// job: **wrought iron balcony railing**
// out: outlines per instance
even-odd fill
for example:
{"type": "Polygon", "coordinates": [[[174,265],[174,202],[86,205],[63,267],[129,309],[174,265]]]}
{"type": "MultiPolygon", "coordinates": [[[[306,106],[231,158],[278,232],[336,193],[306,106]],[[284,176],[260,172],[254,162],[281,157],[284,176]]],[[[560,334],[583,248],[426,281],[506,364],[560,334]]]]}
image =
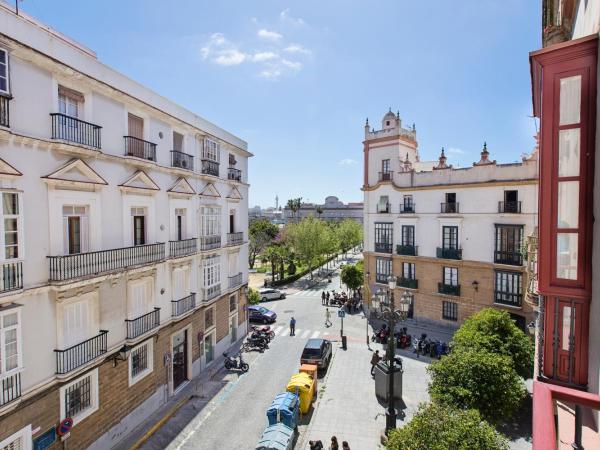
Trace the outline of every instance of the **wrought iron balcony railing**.
{"type": "Polygon", "coordinates": [[[190,239],[181,240],[175,241],[169,241],[169,254],[171,258],[175,258],[184,256],[191,255],[197,252],[197,238],[192,238],[190,239]]]}
{"type": "Polygon", "coordinates": [[[174,167],[190,170],[193,170],[193,156],[180,151],[172,150],[171,153],[171,166],[174,167]]]}
{"type": "Polygon", "coordinates": [[[494,296],[494,303],[510,306],[517,307],[521,307],[522,303],[523,295],[519,293],[505,292],[499,291],[495,291],[494,296]]]}
{"type": "Polygon", "coordinates": [[[378,203],[377,206],[377,213],[390,213],[391,211],[391,206],[389,202],[388,203],[382,204],[378,203]]]}
{"type": "Polygon", "coordinates": [[[76,278],[97,275],[133,266],[155,263],[165,258],[165,243],[156,243],[131,247],[84,253],[61,256],[49,256],[50,266],[49,277],[50,281],[64,281],[76,278]]]}
{"type": "Polygon", "coordinates": [[[228,179],[240,182],[242,181],[242,174],[241,170],[233,168],[228,168],[228,179]]]}
{"type": "Polygon", "coordinates": [[[459,213],[459,203],[453,202],[449,202],[451,203],[441,203],[440,213],[459,213]]]}
{"type": "Polygon", "coordinates": [[[2,96],[0,94],[0,126],[9,128],[10,126],[9,103],[12,97],[2,96]]]}
{"type": "Polygon", "coordinates": [[[57,139],[75,143],[99,149],[101,148],[101,131],[102,127],[61,113],[51,113],[52,127],[52,139],[57,139]]]}
{"type": "Polygon", "coordinates": [[[388,279],[390,276],[390,274],[376,273],[376,282],[379,283],[384,284],[388,284],[388,279]]]}
{"type": "Polygon", "coordinates": [[[418,246],[412,245],[397,245],[396,247],[396,251],[398,255],[413,256],[417,256],[418,254],[418,246]]]}
{"type": "Polygon", "coordinates": [[[447,295],[460,296],[460,285],[451,285],[440,282],[438,284],[438,293],[447,295]]]}
{"type": "Polygon", "coordinates": [[[139,158],[152,161],[156,161],[156,148],[157,144],[147,141],[131,136],[124,136],[125,144],[125,155],[139,158]]]}
{"type": "Polygon", "coordinates": [[[438,247],[436,253],[437,258],[449,259],[460,260],[462,259],[462,249],[456,248],[448,248],[438,247]]]}
{"type": "Polygon", "coordinates": [[[211,287],[206,288],[202,288],[202,301],[204,302],[208,302],[213,299],[219,297],[221,294],[221,286],[222,285],[218,284],[211,287]]]}
{"type": "Polygon", "coordinates": [[[521,213],[521,201],[499,201],[498,204],[498,212],[501,213],[521,213]]]}
{"type": "Polygon", "coordinates": [[[205,159],[201,159],[201,173],[203,174],[210,175],[218,177],[219,175],[219,162],[214,161],[205,159]]]}
{"type": "Polygon", "coordinates": [[[0,407],[1,407],[21,397],[21,374],[20,372],[1,379],[0,380],[0,407]]]}
{"type": "Polygon", "coordinates": [[[237,274],[229,277],[229,288],[232,289],[242,284],[242,274],[241,272],[237,274]]]}
{"type": "Polygon", "coordinates": [[[23,289],[23,283],[22,262],[6,262],[0,266],[0,293],[14,290],[23,289]]]}
{"type": "Polygon", "coordinates": [[[393,172],[389,171],[387,172],[378,172],[378,180],[379,182],[392,181],[393,177],[393,172]]]}
{"type": "Polygon", "coordinates": [[[416,205],[414,203],[408,204],[401,203],[400,206],[400,213],[415,213],[416,209],[416,205]]]}
{"type": "Polygon", "coordinates": [[[413,278],[398,278],[398,285],[405,288],[412,289],[418,289],[418,280],[413,278]]]}
{"type": "Polygon", "coordinates": [[[54,350],[56,355],[56,374],[66,374],[106,353],[107,351],[107,330],[100,330],[100,334],[68,348],[63,350],[54,350]]]}
{"type": "Polygon", "coordinates": [[[221,247],[221,235],[210,235],[208,236],[200,236],[199,241],[200,239],[200,250],[203,251],[215,249],[221,247]]]}
{"type": "Polygon", "coordinates": [[[523,265],[523,256],[520,252],[516,251],[500,251],[496,250],[494,253],[494,262],[500,264],[515,265],[519,266],[523,265]]]}
{"type": "Polygon", "coordinates": [[[160,307],[155,307],[153,311],[145,314],[134,319],[125,319],[127,335],[126,334],[127,339],[134,339],[160,326],[160,307]]]}
{"type": "Polygon", "coordinates": [[[181,299],[171,301],[172,307],[172,316],[177,317],[182,315],[192,310],[196,307],[196,293],[191,293],[191,294],[181,299]]]}
{"type": "Polygon", "coordinates": [[[375,252],[384,253],[392,253],[392,245],[391,243],[387,243],[375,242],[375,252]]]}
{"type": "Polygon", "coordinates": [[[243,242],[243,232],[236,232],[234,233],[228,233],[227,236],[227,245],[230,246],[234,246],[241,245],[243,242]]]}

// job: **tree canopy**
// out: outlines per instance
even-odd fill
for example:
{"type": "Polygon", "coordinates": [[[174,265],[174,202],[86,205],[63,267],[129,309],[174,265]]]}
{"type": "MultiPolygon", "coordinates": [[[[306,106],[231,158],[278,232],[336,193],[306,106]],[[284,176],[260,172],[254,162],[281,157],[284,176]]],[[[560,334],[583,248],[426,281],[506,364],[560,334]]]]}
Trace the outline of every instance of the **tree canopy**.
{"type": "Polygon", "coordinates": [[[358,245],[363,241],[363,229],[361,224],[351,219],[345,219],[337,224],[336,229],[336,234],[339,240],[339,244],[341,251],[345,252],[358,245]]]}
{"type": "Polygon", "coordinates": [[[288,224],[286,228],[286,242],[290,244],[297,259],[302,262],[308,267],[312,278],[312,271],[317,265],[319,258],[326,253],[329,248],[330,244],[329,230],[324,221],[309,217],[295,223],[288,224]]]}
{"type": "Polygon", "coordinates": [[[266,249],[269,244],[276,238],[279,231],[279,228],[266,219],[258,219],[250,222],[248,231],[249,235],[249,250],[248,255],[250,268],[254,268],[257,256],[266,249]]]}
{"type": "Polygon", "coordinates": [[[357,265],[346,265],[342,268],[341,275],[341,281],[354,291],[358,289],[363,283],[363,272],[361,268],[357,265]]]}

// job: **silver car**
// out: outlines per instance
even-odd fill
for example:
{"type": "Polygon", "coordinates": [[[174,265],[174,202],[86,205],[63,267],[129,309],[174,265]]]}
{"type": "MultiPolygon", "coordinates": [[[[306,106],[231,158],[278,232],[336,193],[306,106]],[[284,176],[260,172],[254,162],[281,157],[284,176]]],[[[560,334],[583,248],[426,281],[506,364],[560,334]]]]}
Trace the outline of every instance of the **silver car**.
{"type": "Polygon", "coordinates": [[[275,300],[279,299],[283,299],[287,296],[286,295],[285,293],[277,289],[268,288],[264,288],[259,290],[259,293],[261,301],[275,300]]]}

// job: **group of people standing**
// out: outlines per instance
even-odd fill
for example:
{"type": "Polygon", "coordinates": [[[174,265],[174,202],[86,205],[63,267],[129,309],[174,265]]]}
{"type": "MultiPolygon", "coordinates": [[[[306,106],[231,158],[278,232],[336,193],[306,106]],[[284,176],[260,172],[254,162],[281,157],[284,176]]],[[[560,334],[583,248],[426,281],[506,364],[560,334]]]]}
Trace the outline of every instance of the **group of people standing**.
{"type": "Polygon", "coordinates": [[[354,296],[351,298],[344,292],[339,293],[334,290],[330,291],[322,291],[321,300],[322,298],[322,305],[327,306],[338,306],[341,308],[346,307],[348,313],[354,313],[358,311],[360,304],[360,300],[358,297],[354,296]]]}
{"type": "MultiPolygon", "coordinates": [[[[343,441],[341,447],[340,447],[336,436],[332,436],[330,445],[328,450],[351,450],[347,441],[343,441]]],[[[322,441],[319,440],[315,441],[309,441],[310,450],[324,450],[324,447],[322,441]]]]}

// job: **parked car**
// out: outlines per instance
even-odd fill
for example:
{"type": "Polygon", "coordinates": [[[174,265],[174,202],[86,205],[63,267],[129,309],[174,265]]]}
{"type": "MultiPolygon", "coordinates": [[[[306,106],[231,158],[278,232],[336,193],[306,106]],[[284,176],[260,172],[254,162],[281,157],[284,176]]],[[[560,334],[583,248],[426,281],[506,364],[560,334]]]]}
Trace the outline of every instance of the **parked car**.
{"type": "Polygon", "coordinates": [[[287,295],[283,292],[277,289],[267,288],[263,288],[259,290],[259,293],[261,301],[275,300],[280,299],[285,299],[287,295]]]}
{"type": "Polygon", "coordinates": [[[309,339],[306,344],[302,353],[300,364],[309,364],[316,365],[320,369],[327,369],[332,357],[332,345],[330,341],[326,339],[309,339]]]}
{"type": "Polygon", "coordinates": [[[272,323],[276,321],[277,315],[275,312],[268,309],[264,307],[257,305],[252,305],[248,307],[249,315],[249,322],[257,322],[265,324],[272,323]]]}

